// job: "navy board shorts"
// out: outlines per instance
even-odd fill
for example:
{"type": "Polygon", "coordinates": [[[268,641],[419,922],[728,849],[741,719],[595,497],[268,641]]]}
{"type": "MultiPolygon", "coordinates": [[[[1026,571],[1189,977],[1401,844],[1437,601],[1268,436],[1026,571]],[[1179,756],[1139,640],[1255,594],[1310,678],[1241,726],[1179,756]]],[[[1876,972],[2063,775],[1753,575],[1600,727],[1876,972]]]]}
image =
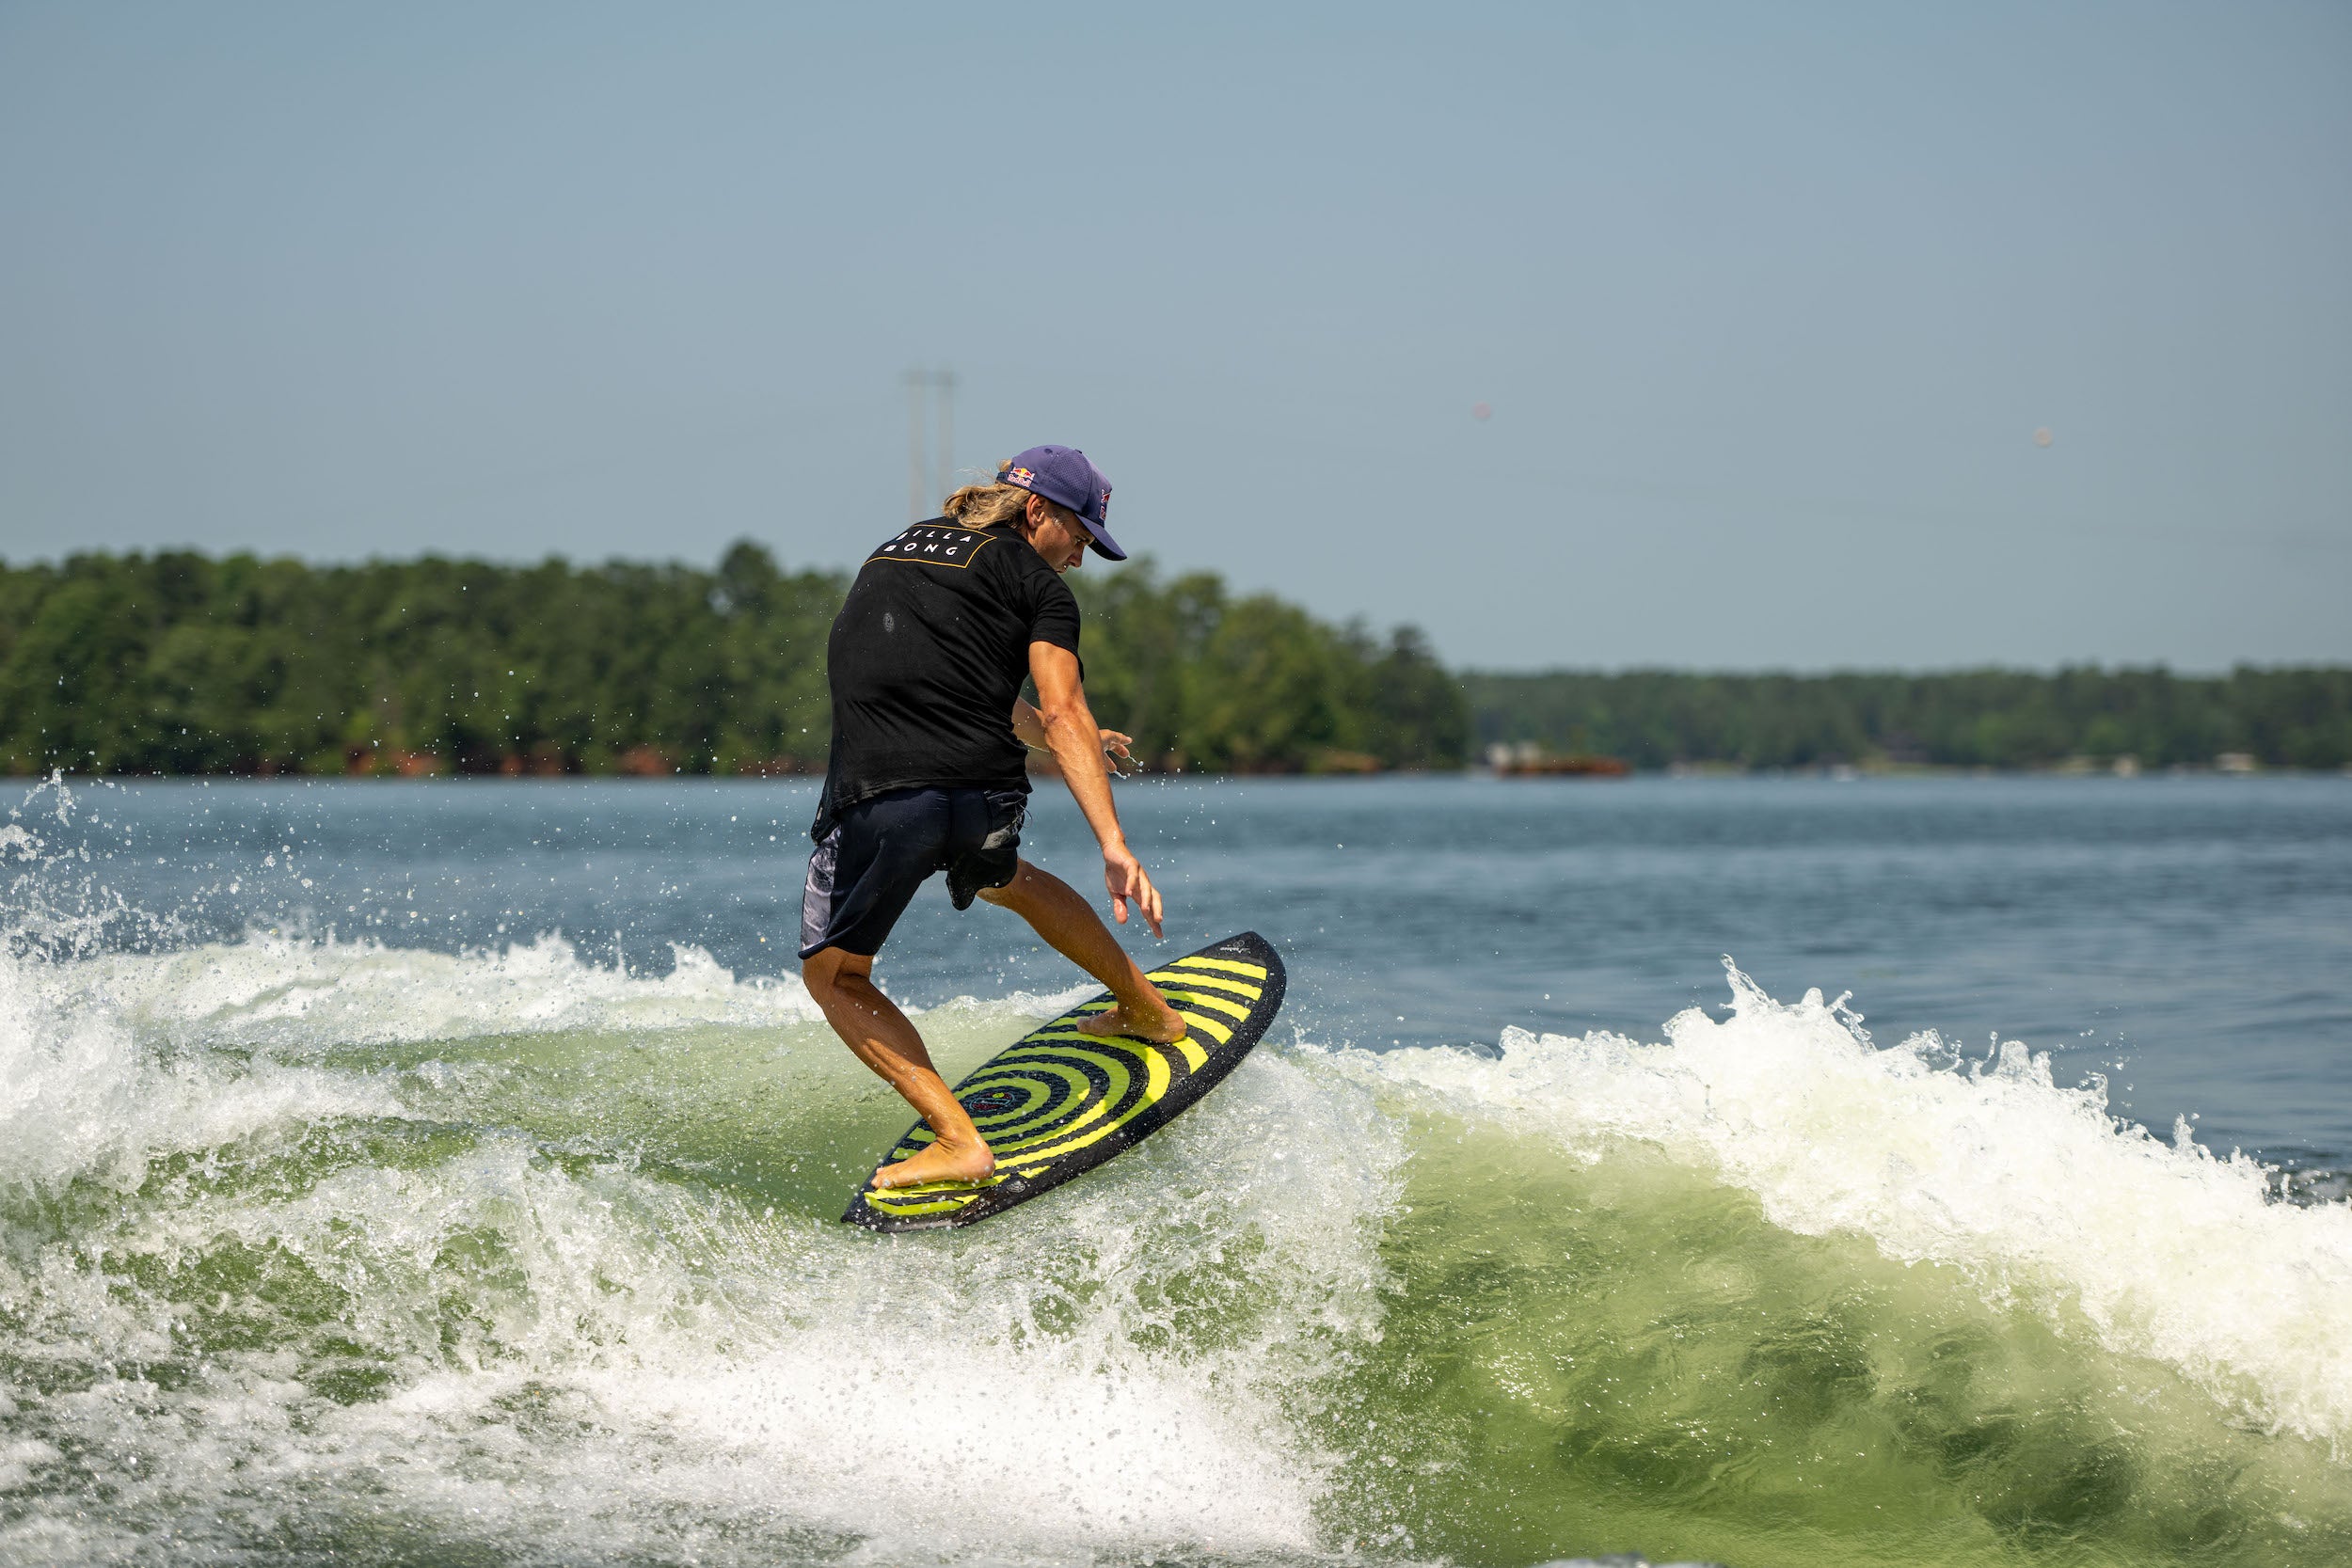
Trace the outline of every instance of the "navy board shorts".
{"type": "Polygon", "coordinates": [[[811,857],[804,887],[800,956],[803,960],[831,946],[861,958],[877,955],[921,884],[946,870],[954,907],[966,910],[979,891],[1009,885],[1019,868],[1018,849],[1027,797],[1021,789],[917,786],[886,791],[839,811],[811,857]]]}

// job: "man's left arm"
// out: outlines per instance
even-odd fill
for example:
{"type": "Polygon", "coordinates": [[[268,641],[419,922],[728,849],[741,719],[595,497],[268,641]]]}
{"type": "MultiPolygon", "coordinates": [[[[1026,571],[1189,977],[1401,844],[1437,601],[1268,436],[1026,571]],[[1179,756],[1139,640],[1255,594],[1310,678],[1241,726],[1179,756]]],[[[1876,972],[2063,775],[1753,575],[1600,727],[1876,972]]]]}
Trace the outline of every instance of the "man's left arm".
{"type": "Polygon", "coordinates": [[[1040,641],[1029,644],[1031,672],[1041,699],[1037,719],[1060,767],[1062,778],[1095,834],[1103,853],[1105,885],[1116,920],[1124,925],[1132,902],[1155,938],[1163,936],[1161,895],[1126,843],[1118,818],[1100,740],[1101,734],[1084,696],[1076,655],[1058,645],[1040,641]]]}
{"type": "MultiPolygon", "coordinates": [[[[1011,725],[1017,738],[1029,749],[1051,753],[1051,744],[1039,710],[1024,699],[1016,698],[1012,707],[1011,725]]],[[[1135,770],[1136,765],[1130,751],[1132,736],[1102,727],[1099,732],[1101,745],[1112,771],[1122,777],[1135,770]]]]}

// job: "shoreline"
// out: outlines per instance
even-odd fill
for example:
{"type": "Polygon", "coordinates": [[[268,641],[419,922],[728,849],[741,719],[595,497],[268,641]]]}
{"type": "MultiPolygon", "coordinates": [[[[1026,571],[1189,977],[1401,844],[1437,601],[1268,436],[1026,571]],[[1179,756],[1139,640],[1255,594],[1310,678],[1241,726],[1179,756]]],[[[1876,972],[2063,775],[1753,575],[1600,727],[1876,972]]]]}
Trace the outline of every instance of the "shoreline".
{"type": "MultiPolygon", "coordinates": [[[[1476,779],[1528,785],[1603,785],[1639,781],[1813,780],[1836,783],[1915,780],[2009,780],[2352,779],[2352,764],[2339,768],[2278,767],[2225,768],[2176,764],[2162,768],[2122,769],[2105,765],[2000,768],[1979,766],[1920,764],[1829,764],[1801,767],[1751,767],[1709,762],[1613,771],[1541,772],[1474,765],[1456,768],[1304,769],[1143,769],[1114,777],[1115,784],[1170,781],[1333,782],[1476,779]]],[[[584,770],[522,772],[415,768],[338,773],[237,769],[166,773],[58,770],[45,775],[26,772],[4,775],[23,785],[203,782],[338,784],[530,784],[687,782],[731,784],[822,782],[822,771],[584,770]]],[[[1032,767],[1032,782],[1055,782],[1057,773],[1032,767]]]]}

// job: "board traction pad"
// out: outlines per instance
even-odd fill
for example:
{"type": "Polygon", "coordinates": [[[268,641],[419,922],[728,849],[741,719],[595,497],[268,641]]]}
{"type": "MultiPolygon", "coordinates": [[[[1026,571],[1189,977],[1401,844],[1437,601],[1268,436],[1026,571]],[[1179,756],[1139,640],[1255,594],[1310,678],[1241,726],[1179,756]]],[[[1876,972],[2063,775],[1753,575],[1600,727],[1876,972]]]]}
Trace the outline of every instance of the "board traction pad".
{"type": "MultiPolygon", "coordinates": [[[[1255,1047],[1279,1010],[1286,987],[1285,968],[1272,947],[1255,932],[1245,932],[1151,970],[1147,974],[1185,1019],[1188,1033],[1175,1043],[1157,1045],[1128,1037],[1089,1037],[1077,1033],[1077,1021],[1114,1005],[1102,991],[1028,1034],[983,1064],[955,1087],[956,1095],[997,1156],[996,1171],[983,1183],[940,1183],[876,1192],[868,1180],[843,1213],[844,1222],[884,1232],[965,1226],[1035,1197],[1131,1148],[1202,1097],[1255,1047]]],[[[877,1165],[910,1157],[935,1138],[928,1122],[917,1121],[877,1165]]]]}

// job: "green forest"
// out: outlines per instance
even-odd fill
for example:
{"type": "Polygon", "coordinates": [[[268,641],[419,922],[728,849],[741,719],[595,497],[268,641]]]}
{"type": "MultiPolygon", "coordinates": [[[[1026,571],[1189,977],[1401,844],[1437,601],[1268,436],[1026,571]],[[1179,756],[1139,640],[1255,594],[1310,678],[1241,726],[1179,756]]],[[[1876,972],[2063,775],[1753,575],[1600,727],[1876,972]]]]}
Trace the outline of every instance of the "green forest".
{"type": "Polygon", "coordinates": [[[1787,768],[1828,766],[2039,768],[2077,761],[2108,766],[2126,758],[2142,767],[2210,767],[2222,757],[2271,768],[2338,768],[2352,763],[2352,669],[2239,669],[2225,676],[2200,679],[2155,669],[2069,668],[2051,674],[1994,669],[1940,673],[1716,674],[1649,670],[1613,673],[1466,674],[1479,747],[1530,742],[1547,753],[1614,756],[1639,768],[1710,763],[1743,768],[1787,768]]]}
{"type": "MultiPolygon", "coordinates": [[[[764,548],[745,541],[710,571],[679,564],[519,565],[437,558],[345,565],[180,553],[75,556],[59,563],[0,567],[0,771],[137,774],[793,773],[821,770],[829,734],[823,645],[847,581],[839,573],[783,570],[764,548]]],[[[1812,674],[1450,673],[1416,629],[1335,626],[1275,596],[1236,594],[1210,573],[1164,578],[1149,562],[1070,578],[1085,606],[1088,689],[1101,722],[1130,733],[1146,766],[1164,771],[1340,772],[1459,768],[1502,744],[1520,756],[1617,758],[1634,767],[1809,768],[1825,766],[2034,768],[2074,763],[2209,767],[2227,754],[2267,768],[2339,768],[2352,764],[2352,669],[2245,669],[2205,679],[2153,669],[1812,674]]]]}
{"type": "MultiPolygon", "coordinates": [[[[824,644],[848,580],[834,572],[785,572],[760,546],[738,543],[712,572],[677,564],[516,565],[437,558],[342,566],[186,553],[73,556],[61,563],[0,568],[0,769],[141,774],[287,773],[788,773],[822,770],[829,735],[824,644]]],[[[1085,606],[1088,691],[1100,721],[1131,734],[1146,765],[1166,770],[1349,771],[1458,766],[1469,749],[1470,713],[1460,688],[1409,627],[1379,640],[1358,626],[1333,626],[1271,596],[1235,596],[1213,575],[1163,579],[1147,564],[1071,578],[1085,606]]]]}

